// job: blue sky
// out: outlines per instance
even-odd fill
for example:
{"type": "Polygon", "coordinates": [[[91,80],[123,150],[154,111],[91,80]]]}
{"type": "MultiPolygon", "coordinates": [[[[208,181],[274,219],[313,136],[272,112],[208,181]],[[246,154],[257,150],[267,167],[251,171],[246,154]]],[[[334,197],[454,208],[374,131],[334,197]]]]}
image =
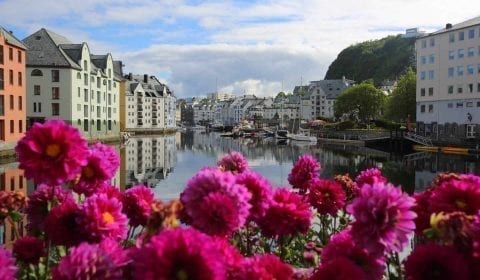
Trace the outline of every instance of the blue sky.
{"type": "Polygon", "coordinates": [[[122,60],[125,65],[124,71],[139,74],[147,73],[158,77],[166,82],[179,97],[203,95],[216,90],[238,94],[246,93],[267,96],[282,90],[292,91],[294,86],[306,81],[322,79],[329,65],[342,49],[354,43],[404,32],[406,28],[419,27],[431,31],[441,28],[448,22],[457,23],[480,15],[480,2],[467,0],[448,1],[440,0],[375,0],[301,1],[285,0],[243,1],[123,0],[85,0],[81,1],[65,0],[0,0],[0,25],[9,30],[21,39],[43,27],[63,35],[74,42],[87,42],[94,53],[112,52],[114,59],[122,60]]]}

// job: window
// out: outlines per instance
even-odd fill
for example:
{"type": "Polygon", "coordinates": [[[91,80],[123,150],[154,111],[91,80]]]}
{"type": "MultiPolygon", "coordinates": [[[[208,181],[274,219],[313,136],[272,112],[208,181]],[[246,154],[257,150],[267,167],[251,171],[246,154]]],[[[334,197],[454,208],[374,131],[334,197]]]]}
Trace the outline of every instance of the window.
{"type": "Polygon", "coordinates": [[[22,63],[22,53],[19,49],[17,52],[18,58],[18,63],[22,63]]]}
{"type": "Polygon", "coordinates": [[[20,119],[18,124],[19,128],[19,132],[22,133],[23,133],[23,121],[21,120],[20,119]]]}
{"type": "Polygon", "coordinates": [[[0,90],[3,90],[4,88],[4,71],[1,67],[0,69],[0,90]]]}
{"type": "Polygon", "coordinates": [[[423,70],[420,74],[420,78],[421,80],[425,80],[426,76],[426,72],[424,71],[423,70]]]}
{"type": "Polygon", "coordinates": [[[449,108],[453,108],[453,103],[448,103],[447,107],[449,108]]]}
{"type": "Polygon", "coordinates": [[[84,74],[84,85],[86,85],[87,87],[88,83],[88,74],[84,74]]]}
{"type": "Polygon", "coordinates": [[[111,90],[111,80],[108,80],[108,90],[111,90]]]}
{"type": "Polygon", "coordinates": [[[435,70],[431,70],[428,72],[429,80],[433,80],[435,78],[434,71],[435,70]]]}
{"type": "Polygon", "coordinates": [[[37,112],[37,104],[35,101],[33,104],[33,111],[36,112],[37,112]]]}
{"type": "Polygon", "coordinates": [[[425,112],[425,105],[421,105],[420,109],[422,110],[420,110],[422,114],[423,113],[425,112]]]}
{"type": "Polygon", "coordinates": [[[79,99],[81,96],[81,90],[79,86],[77,89],[77,95],[79,99]]]}
{"type": "Polygon", "coordinates": [[[453,34],[449,34],[449,42],[451,43],[455,42],[455,34],[451,33],[453,34]]]}
{"type": "Polygon", "coordinates": [[[454,50],[450,50],[449,53],[449,60],[454,60],[455,56],[455,51],[454,50]]]}
{"type": "Polygon", "coordinates": [[[477,84],[477,92],[480,92],[480,82],[478,83],[477,84]]]}
{"type": "Polygon", "coordinates": [[[477,107],[480,107],[480,101],[477,101],[477,107]]]}
{"type": "Polygon", "coordinates": [[[458,49],[458,57],[459,59],[464,57],[464,49],[458,49]]]}
{"type": "Polygon", "coordinates": [[[33,71],[32,69],[31,76],[43,76],[43,72],[42,71],[38,69],[34,69],[33,71]]]}
{"type": "Polygon", "coordinates": [[[463,93],[463,86],[462,85],[458,85],[457,89],[457,93],[459,94],[463,93]]]}
{"type": "Polygon", "coordinates": [[[13,110],[14,108],[14,97],[13,95],[9,95],[9,104],[10,110],[13,110]]]}
{"type": "Polygon", "coordinates": [[[429,57],[429,63],[432,64],[435,62],[435,55],[433,54],[432,53],[429,57]]]}
{"type": "Polygon", "coordinates": [[[84,102],[88,102],[88,89],[84,89],[84,102]]]}
{"type": "Polygon", "coordinates": [[[101,95],[100,91],[97,91],[97,103],[100,103],[101,101],[101,95]]]}
{"type": "Polygon", "coordinates": [[[23,110],[23,103],[22,96],[19,96],[18,99],[18,108],[19,110],[23,110]]]}
{"type": "Polygon", "coordinates": [[[89,123],[88,125],[88,120],[86,119],[84,119],[83,124],[84,131],[88,131],[89,123]]]}
{"type": "Polygon", "coordinates": [[[458,33],[458,39],[459,41],[463,41],[464,39],[464,32],[462,31],[458,33]]]}
{"type": "Polygon", "coordinates": [[[52,103],[52,116],[59,116],[60,114],[60,112],[59,103],[52,103]]]}
{"type": "Polygon", "coordinates": [[[43,111],[41,109],[41,104],[42,103],[38,102],[38,112],[39,112],[43,111]]]}
{"type": "Polygon", "coordinates": [[[0,64],[4,64],[3,55],[4,57],[4,52],[3,45],[0,45],[0,64]]]}
{"type": "Polygon", "coordinates": [[[101,86],[101,81],[100,77],[97,77],[97,88],[100,88],[101,86]]]}
{"type": "Polygon", "coordinates": [[[81,111],[81,104],[77,104],[77,111],[81,111]]]}
{"type": "Polygon", "coordinates": [[[478,64],[477,67],[477,73],[480,74],[480,64],[478,64]]]}
{"type": "Polygon", "coordinates": [[[12,61],[13,61],[13,48],[9,48],[9,60],[12,61]]]}
{"type": "Polygon", "coordinates": [[[96,119],[98,120],[96,121],[97,127],[97,131],[100,131],[101,129],[101,120],[96,119]]]}
{"type": "Polygon", "coordinates": [[[469,39],[473,39],[475,36],[475,30],[474,29],[470,29],[468,32],[468,37],[469,39]]]}
{"type": "Polygon", "coordinates": [[[59,87],[52,87],[52,99],[57,100],[59,99],[59,87]]]}
{"type": "Polygon", "coordinates": [[[473,102],[466,102],[466,107],[473,107],[473,102]]]}
{"type": "Polygon", "coordinates": [[[422,48],[426,48],[427,44],[426,40],[422,40],[421,42],[421,46],[422,48]]]}
{"type": "Polygon", "coordinates": [[[41,90],[40,85],[34,85],[34,95],[39,95],[41,94],[41,90]]]}
{"type": "Polygon", "coordinates": [[[473,75],[474,73],[474,66],[472,65],[467,65],[467,74],[469,75],[473,75]]]}
{"type": "Polygon", "coordinates": [[[426,57],[425,56],[421,56],[421,63],[422,65],[426,64],[426,57]]]}
{"type": "Polygon", "coordinates": [[[84,117],[88,117],[88,105],[84,105],[84,117]]]}
{"type": "Polygon", "coordinates": [[[420,90],[420,94],[421,96],[425,96],[425,88],[421,88],[420,90]]]}
{"type": "Polygon", "coordinates": [[[13,70],[9,70],[9,84],[12,85],[14,84],[13,70]]]}
{"type": "Polygon", "coordinates": [[[52,78],[52,82],[59,82],[59,70],[51,70],[52,78]]]}
{"type": "Polygon", "coordinates": [[[0,95],[0,116],[4,116],[5,114],[4,96],[5,95],[0,95]]]}
{"type": "Polygon", "coordinates": [[[14,133],[14,120],[10,120],[10,133],[14,133]]]}
{"type": "Polygon", "coordinates": [[[434,91],[433,87],[431,87],[428,89],[429,95],[429,96],[433,96],[434,91]]]}
{"type": "Polygon", "coordinates": [[[431,47],[435,46],[435,39],[434,38],[430,38],[430,45],[431,47]]]}
{"type": "Polygon", "coordinates": [[[453,85],[449,85],[448,88],[448,94],[453,94],[454,89],[453,85]]]}
{"type": "Polygon", "coordinates": [[[18,85],[21,86],[23,85],[22,72],[18,72],[18,85]]]}
{"type": "Polygon", "coordinates": [[[108,94],[108,105],[111,105],[111,94],[108,94]]]}
{"type": "Polygon", "coordinates": [[[456,105],[457,108],[463,108],[463,102],[457,102],[456,105]]]}
{"type": "Polygon", "coordinates": [[[467,51],[467,56],[469,57],[473,57],[475,53],[475,48],[471,47],[469,47],[467,51]]]}
{"type": "Polygon", "coordinates": [[[428,108],[428,112],[431,113],[433,112],[433,106],[434,108],[433,104],[429,104],[428,108]]]}
{"type": "Polygon", "coordinates": [[[473,93],[473,84],[469,84],[468,86],[469,90],[469,93],[473,93]]]}
{"type": "Polygon", "coordinates": [[[463,66],[458,66],[457,69],[457,76],[463,76],[463,72],[464,72],[463,66]]]}
{"type": "Polygon", "coordinates": [[[87,60],[84,60],[84,65],[83,69],[84,71],[88,71],[88,64],[87,60]]]}

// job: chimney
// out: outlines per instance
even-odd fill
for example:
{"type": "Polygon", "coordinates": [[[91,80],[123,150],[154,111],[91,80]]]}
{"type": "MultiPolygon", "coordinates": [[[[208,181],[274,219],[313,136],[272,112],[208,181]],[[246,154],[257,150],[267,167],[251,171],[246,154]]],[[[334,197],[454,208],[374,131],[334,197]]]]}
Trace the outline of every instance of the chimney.
{"type": "Polygon", "coordinates": [[[446,26],[446,28],[447,30],[452,28],[452,24],[451,23],[447,23],[446,26]]]}
{"type": "Polygon", "coordinates": [[[148,83],[148,74],[144,74],[144,83],[148,83]]]}

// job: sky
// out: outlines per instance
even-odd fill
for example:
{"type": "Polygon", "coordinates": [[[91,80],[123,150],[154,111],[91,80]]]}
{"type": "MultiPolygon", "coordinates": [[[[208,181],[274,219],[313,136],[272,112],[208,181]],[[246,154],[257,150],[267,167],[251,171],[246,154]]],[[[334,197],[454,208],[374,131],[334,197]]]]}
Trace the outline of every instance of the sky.
{"type": "Polygon", "coordinates": [[[45,28],[64,36],[74,43],[87,42],[93,54],[112,53],[113,59],[124,61],[124,73],[155,75],[169,86],[179,98],[205,95],[215,91],[237,94],[254,94],[258,96],[271,96],[281,91],[292,92],[295,85],[305,85],[310,81],[323,79],[330,64],[342,49],[356,43],[402,33],[408,28],[417,27],[430,32],[443,28],[446,23],[458,23],[480,15],[480,1],[464,0],[449,1],[439,0],[309,0],[238,1],[130,0],[0,0],[0,26],[12,31],[21,40],[41,28],[45,28]]]}

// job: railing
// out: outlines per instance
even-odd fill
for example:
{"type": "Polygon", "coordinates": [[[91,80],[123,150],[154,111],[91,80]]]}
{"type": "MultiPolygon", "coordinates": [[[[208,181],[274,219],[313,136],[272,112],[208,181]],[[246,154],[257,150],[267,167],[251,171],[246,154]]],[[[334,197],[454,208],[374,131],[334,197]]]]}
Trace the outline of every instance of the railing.
{"type": "Polygon", "coordinates": [[[416,134],[412,132],[407,132],[404,134],[404,138],[420,144],[427,146],[433,146],[431,139],[427,137],[416,134]]]}
{"type": "Polygon", "coordinates": [[[426,152],[416,152],[418,153],[414,153],[405,155],[404,154],[403,161],[414,161],[422,159],[429,158],[431,156],[430,153],[426,152]]]}

